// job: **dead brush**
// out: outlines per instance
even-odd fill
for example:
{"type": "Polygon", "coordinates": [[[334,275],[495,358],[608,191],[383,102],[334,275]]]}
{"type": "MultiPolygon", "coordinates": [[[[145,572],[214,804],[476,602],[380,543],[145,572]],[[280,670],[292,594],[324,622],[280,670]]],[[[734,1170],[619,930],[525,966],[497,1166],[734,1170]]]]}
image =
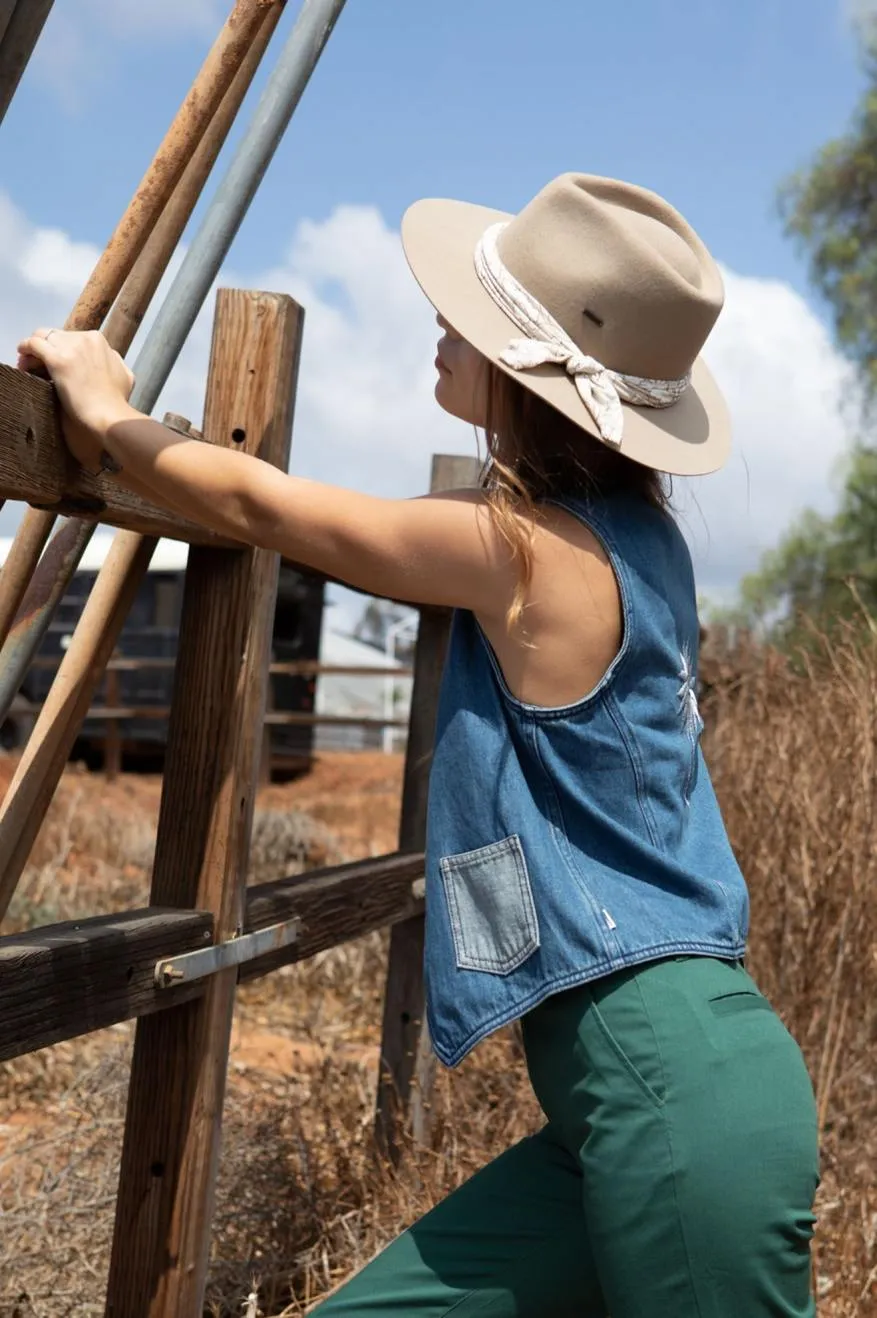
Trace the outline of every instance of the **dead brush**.
{"type": "MultiPolygon", "coordinates": [[[[816,1087],[824,1142],[815,1266],[820,1318],[877,1318],[877,872],[875,774],[877,755],[877,646],[850,635],[797,663],[767,652],[727,666],[704,702],[707,755],[726,820],[753,897],[750,967],[802,1044],[816,1087]]],[[[466,1176],[540,1123],[513,1030],[486,1041],[457,1073],[440,1075],[433,1100],[433,1131],[429,1149],[410,1148],[399,1172],[377,1159],[371,1133],[386,946],[383,932],[241,988],[238,1017],[320,1046],[291,1076],[232,1069],[228,1090],[207,1313],[222,1318],[260,1311],[266,1318],[297,1317],[466,1176]],[[351,1044],[362,1048],[361,1060],[351,1059],[351,1044]]],[[[0,1174],[4,1229],[0,1249],[0,1318],[59,1318],[102,1313],[129,1034],[124,1028],[12,1063],[0,1088],[1,1122],[30,1114],[5,1154],[28,1171],[28,1187],[0,1174]],[[98,1069],[108,1050],[115,1051],[115,1071],[98,1069]]]]}
{"type": "Polygon", "coordinates": [[[750,963],[755,975],[802,1046],[815,1084],[822,1137],[822,1172],[815,1266],[824,1313],[844,1317],[877,1313],[877,844],[877,645],[873,637],[849,629],[833,641],[823,640],[806,654],[785,658],[773,652],[751,657],[747,665],[715,685],[705,710],[708,733],[706,752],[731,838],[753,896],[750,963]]]}
{"type": "MultiPolygon", "coordinates": [[[[150,876],[155,850],[158,798],[145,802],[140,795],[121,800],[119,790],[100,779],[71,774],[54,798],[31,857],[14,896],[4,930],[15,931],[82,917],[147,906],[150,876]]],[[[332,864],[347,859],[330,830],[300,810],[270,806],[255,809],[248,881],[254,884],[292,875],[317,865],[332,864]]]]}
{"type": "Polygon", "coordinates": [[[401,1168],[395,1170],[375,1154],[373,1076],[361,1067],[328,1059],[309,1076],[307,1097],[297,1097],[292,1086],[255,1139],[231,1138],[222,1161],[213,1266],[208,1296],[211,1314],[218,1318],[239,1314],[242,1300],[254,1289],[264,1314],[301,1315],[421,1215],[490,1159],[541,1124],[538,1108],[525,1083],[522,1060],[512,1031],[506,1031],[489,1043],[455,1075],[441,1074],[433,1099],[435,1122],[430,1148],[407,1145],[401,1168]],[[250,1208],[237,1209],[231,1187],[243,1187],[257,1202],[250,1208]],[[276,1183],[275,1194],[266,1197],[264,1189],[269,1177],[276,1183]],[[254,1237],[251,1223],[262,1225],[254,1237]]]}

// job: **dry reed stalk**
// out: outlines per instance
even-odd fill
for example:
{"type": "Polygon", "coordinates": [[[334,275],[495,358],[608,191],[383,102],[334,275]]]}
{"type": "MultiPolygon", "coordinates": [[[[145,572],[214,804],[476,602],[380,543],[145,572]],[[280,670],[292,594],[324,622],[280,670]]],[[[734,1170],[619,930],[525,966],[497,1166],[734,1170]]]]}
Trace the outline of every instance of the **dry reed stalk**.
{"type": "MultiPolygon", "coordinates": [[[[777,654],[750,652],[744,664],[729,664],[704,701],[707,755],[734,846],[749,881],[753,906],[750,965],[801,1044],[818,1087],[823,1136],[816,1275],[820,1318],[877,1318],[877,873],[875,775],[877,764],[877,647],[850,636],[795,665],[777,654]]],[[[250,1294],[265,1316],[297,1318],[400,1230],[489,1158],[540,1123],[512,1030],[486,1042],[458,1072],[439,1078],[432,1147],[411,1151],[398,1174],[376,1161],[370,1135],[374,1070],[368,1059],[378,1040],[386,938],[376,935],[242,989],[238,1022],[316,1045],[292,1074],[258,1064],[232,1069],[210,1291],[211,1314],[239,1318],[250,1294]]],[[[8,1201],[0,1259],[0,1318],[53,1318],[99,1310],[112,1179],[120,1134],[113,1077],[99,1069],[64,1093],[87,1056],[93,1067],[115,1049],[117,1078],[123,1077],[127,1040],[118,1033],[22,1059],[0,1081],[1,1110],[42,1117],[42,1127],[23,1128],[14,1149],[39,1178],[35,1189],[8,1201]]],[[[343,775],[339,775],[331,806],[343,809],[343,775]]],[[[348,811],[367,813],[361,799],[350,798],[348,811]]],[[[274,788],[270,806],[283,809],[274,788]]]]}

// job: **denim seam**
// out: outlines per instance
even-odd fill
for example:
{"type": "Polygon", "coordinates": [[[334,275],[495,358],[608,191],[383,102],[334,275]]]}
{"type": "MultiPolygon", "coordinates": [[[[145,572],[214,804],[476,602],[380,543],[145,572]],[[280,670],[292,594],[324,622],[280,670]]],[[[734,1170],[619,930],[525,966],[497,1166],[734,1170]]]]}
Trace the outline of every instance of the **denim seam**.
{"type": "Polygon", "coordinates": [[[740,943],[731,944],[703,943],[691,940],[677,940],[671,943],[655,945],[640,950],[634,955],[629,954],[602,961],[584,972],[576,969],[542,984],[511,1007],[505,1006],[487,1018],[477,1030],[467,1036],[461,1046],[449,1052],[436,1045],[441,1030],[431,1029],[431,1035],[437,1055],[445,1066],[453,1069],[481,1041],[503,1025],[521,1017],[550,996],[567,988],[587,984],[620,970],[627,969],[667,956],[693,954],[728,960],[740,959],[745,951],[745,945],[740,943]]]}
{"type": "Polygon", "coordinates": [[[579,873],[570,845],[561,804],[552,779],[546,768],[540,743],[540,731],[538,723],[532,722],[532,744],[541,771],[548,813],[557,846],[568,872],[590,908],[595,926],[598,930],[604,950],[610,956],[618,947],[617,939],[610,939],[609,931],[600,917],[600,908],[589,888],[579,873]]]}
{"type": "Polygon", "coordinates": [[[659,839],[656,826],[646,792],[642,762],[636,740],[617,702],[610,696],[606,701],[606,709],[626,749],[633,773],[637,802],[652,845],[659,851],[664,852],[666,848],[659,839]]]}

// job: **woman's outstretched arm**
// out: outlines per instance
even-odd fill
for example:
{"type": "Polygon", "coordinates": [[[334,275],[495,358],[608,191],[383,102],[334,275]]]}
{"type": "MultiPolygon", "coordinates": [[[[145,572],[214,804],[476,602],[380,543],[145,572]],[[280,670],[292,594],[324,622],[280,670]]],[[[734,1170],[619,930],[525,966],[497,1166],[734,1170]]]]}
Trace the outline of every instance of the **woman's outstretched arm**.
{"type": "Polygon", "coordinates": [[[134,377],[99,333],[38,332],[19,345],[20,366],[39,360],[53,377],[65,412],[65,434],[76,459],[87,469],[97,470],[104,450],[119,468],[117,479],[163,505],[223,535],[269,549],[367,591],[419,603],[468,608],[488,618],[503,618],[515,589],[515,569],[510,552],[492,524],[484,497],[479,491],[460,491],[414,499],[384,499],[288,475],[251,456],[184,437],[137,412],[128,401],[134,377]]]}

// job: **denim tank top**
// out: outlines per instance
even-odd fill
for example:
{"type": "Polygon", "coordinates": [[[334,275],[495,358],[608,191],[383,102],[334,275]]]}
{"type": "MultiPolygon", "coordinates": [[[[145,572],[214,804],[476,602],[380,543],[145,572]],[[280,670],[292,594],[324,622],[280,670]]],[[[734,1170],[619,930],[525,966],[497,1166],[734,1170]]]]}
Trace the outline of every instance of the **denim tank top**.
{"type": "Polygon", "coordinates": [[[696,690],[699,629],[692,564],[684,538],[672,517],[639,499],[625,497],[589,502],[564,498],[553,501],[587,525],[602,543],[616,574],[623,609],[623,640],[617,656],[595,689],[575,703],[553,709],[528,704],[511,695],[485,634],[469,611],[455,611],[443,678],[430,783],[426,867],[426,977],[428,1022],[435,1051],[445,1066],[456,1066],[480,1039],[530,1010],[549,995],[628,966],[671,955],[701,954],[736,960],[743,956],[748,925],[748,892],[729,843],[700,746],[702,727],[696,690]]]}

